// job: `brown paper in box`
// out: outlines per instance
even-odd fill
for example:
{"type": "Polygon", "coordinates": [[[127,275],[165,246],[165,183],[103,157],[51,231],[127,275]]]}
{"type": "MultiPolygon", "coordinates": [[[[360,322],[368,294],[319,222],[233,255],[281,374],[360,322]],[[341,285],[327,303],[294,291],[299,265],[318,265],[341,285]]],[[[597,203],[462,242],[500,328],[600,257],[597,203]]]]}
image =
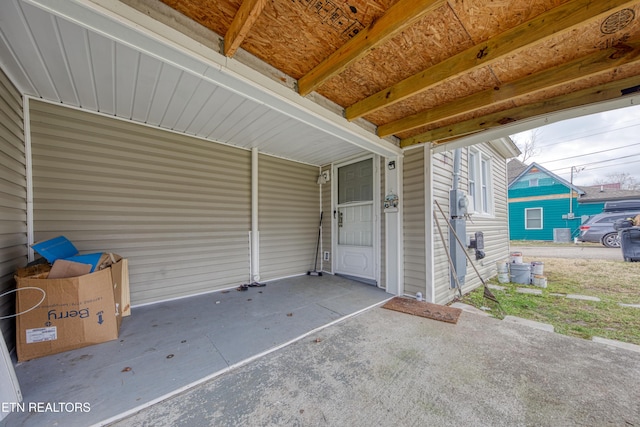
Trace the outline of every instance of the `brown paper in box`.
{"type": "Polygon", "coordinates": [[[57,259],[53,264],[46,279],[68,278],[81,276],[90,273],[92,268],[91,264],[87,264],[64,260],[65,259],[57,259]]]}

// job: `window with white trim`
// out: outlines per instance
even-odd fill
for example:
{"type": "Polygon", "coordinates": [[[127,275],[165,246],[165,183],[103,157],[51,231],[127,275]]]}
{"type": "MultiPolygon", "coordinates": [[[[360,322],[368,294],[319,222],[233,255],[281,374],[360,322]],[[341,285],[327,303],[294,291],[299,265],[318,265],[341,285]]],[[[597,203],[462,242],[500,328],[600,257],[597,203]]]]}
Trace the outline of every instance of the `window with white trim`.
{"type": "Polygon", "coordinates": [[[525,211],[525,229],[538,230],[543,229],[543,208],[526,208],[525,211]]]}
{"type": "Polygon", "coordinates": [[[469,211],[477,214],[492,215],[493,211],[491,163],[491,158],[478,150],[473,148],[469,148],[468,157],[468,187],[469,211]]]}

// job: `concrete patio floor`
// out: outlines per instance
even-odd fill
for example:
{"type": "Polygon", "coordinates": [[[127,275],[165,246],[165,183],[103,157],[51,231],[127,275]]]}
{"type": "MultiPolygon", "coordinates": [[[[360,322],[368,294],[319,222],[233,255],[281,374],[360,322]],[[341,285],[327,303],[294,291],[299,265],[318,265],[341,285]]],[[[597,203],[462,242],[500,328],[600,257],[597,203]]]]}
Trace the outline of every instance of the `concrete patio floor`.
{"type": "Polygon", "coordinates": [[[143,405],[153,402],[208,378],[212,378],[328,324],[377,304],[391,297],[382,289],[336,276],[326,275],[321,277],[303,276],[269,282],[266,287],[254,287],[242,292],[235,289],[134,308],[131,316],[124,319],[118,340],[16,364],[16,372],[25,403],[24,410],[17,408],[0,423],[4,426],[86,426],[97,424],[143,405]],[[81,404],[72,411],[59,403],[81,404]],[[29,411],[29,403],[41,405],[37,411],[29,411]],[[51,404],[52,410],[47,410],[46,404],[51,404]]]}
{"type": "Polygon", "coordinates": [[[376,307],[312,334],[292,344],[116,422],[111,426],[280,426],[284,425],[335,426],[640,426],[640,353],[464,312],[456,326],[376,307]]]}

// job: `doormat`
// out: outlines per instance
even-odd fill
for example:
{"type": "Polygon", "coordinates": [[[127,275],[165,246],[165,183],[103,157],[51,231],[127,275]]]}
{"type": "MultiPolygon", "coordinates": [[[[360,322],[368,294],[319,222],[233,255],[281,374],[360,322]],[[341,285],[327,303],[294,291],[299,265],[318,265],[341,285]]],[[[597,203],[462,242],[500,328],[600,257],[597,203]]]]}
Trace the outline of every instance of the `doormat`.
{"type": "Polygon", "coordinates": [[[440,321],[456,324],[462,311],[461,309],[431,303],[422,301],[417,301],[413,299],[399,297],[395,297],[382,306],[382,307],[387,309],[418,316],[440,321]]]}

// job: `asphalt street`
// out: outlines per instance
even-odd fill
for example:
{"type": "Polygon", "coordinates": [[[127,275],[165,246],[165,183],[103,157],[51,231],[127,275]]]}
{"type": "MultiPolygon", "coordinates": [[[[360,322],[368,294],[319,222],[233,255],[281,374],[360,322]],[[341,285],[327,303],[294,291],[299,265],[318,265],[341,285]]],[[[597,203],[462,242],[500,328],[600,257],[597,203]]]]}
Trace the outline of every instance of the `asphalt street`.
{"type": "Polygon", "coordinates": [[[510,252],[520,252],[527,258],[533,257],[556,258],[589,259],[598,259],[623,261],[622,252],[621,248],[607,248],[603,246],[587,245],[583,244],[569,245],[560,244],[556,246],[547,245],[543,246],[510,246],[510,252]]]}

